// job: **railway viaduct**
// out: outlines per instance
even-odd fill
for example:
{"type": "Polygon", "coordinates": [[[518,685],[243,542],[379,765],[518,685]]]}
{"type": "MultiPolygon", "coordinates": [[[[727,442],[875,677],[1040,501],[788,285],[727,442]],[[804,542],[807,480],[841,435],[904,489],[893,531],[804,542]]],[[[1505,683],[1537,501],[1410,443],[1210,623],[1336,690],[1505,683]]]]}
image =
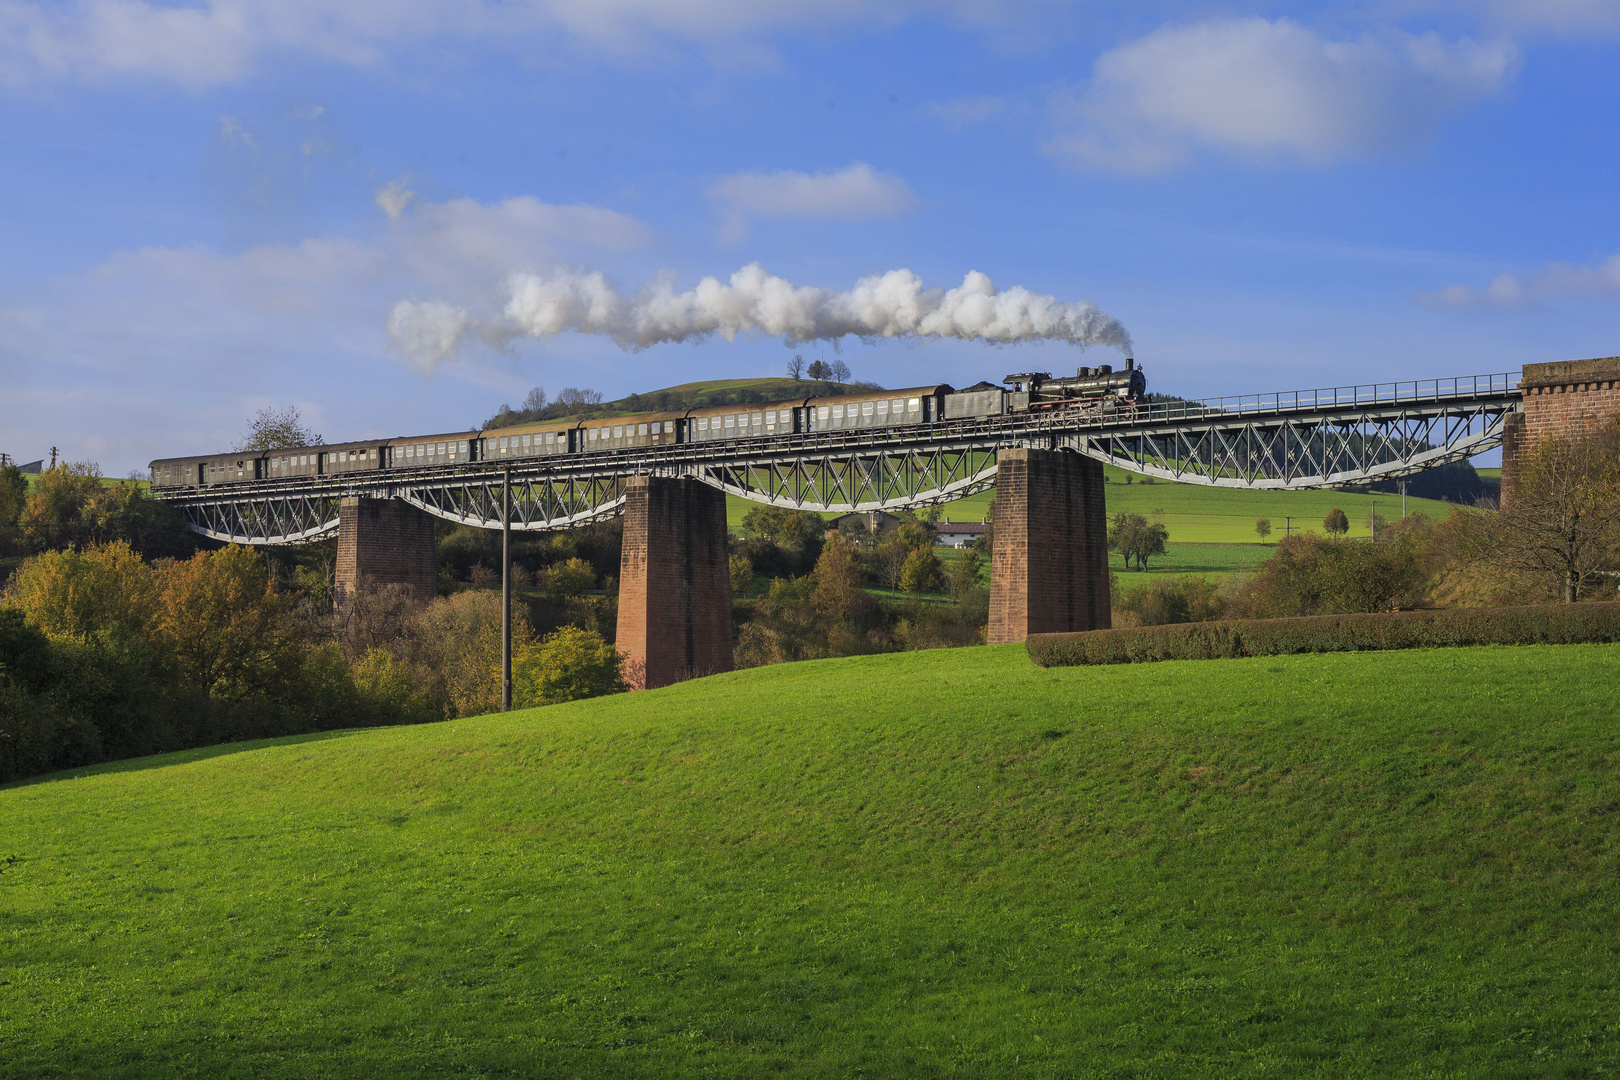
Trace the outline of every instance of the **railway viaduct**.
{"type": "Polygon", "coordinates": [[[1620,357],[1527,366],[1519,373],[1159,403],[1118,415],[1023,414],[854,433],[817,433],[578,455],[563,461],[497,461],[230,485],[164,495],[184,505],[193,529],[214,538],[252,544],[298,543],[338,534],[338,589],[400,583],[426,599],[436,592],[433,516],[490,529],[531,530],[566,527],[612,514],[624,515],[617,642],[638,689],[732,668],[731,595],[727,557],[726,493],[767,504],[830,511],[900,509],[942,502],[995,485],[989,643],[1019,642],[1032,633],[1107,628],[1110,610],[1104,463],[1167,480],[1252,489],[1304,489],[1402,476],[1504,446],[1504,490],[1510,493],[1514,456],[1543,434],[1588,430],[1620,411],[1620,357]]]}

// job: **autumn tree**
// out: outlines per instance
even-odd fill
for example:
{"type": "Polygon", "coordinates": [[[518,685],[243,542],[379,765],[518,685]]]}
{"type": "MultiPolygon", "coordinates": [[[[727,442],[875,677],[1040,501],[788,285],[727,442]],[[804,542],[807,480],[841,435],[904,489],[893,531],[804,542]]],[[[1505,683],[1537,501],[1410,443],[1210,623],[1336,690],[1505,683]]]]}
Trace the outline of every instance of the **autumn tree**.
{"type": "Polygon", "coordinates": [[[545,705],[616,693],[627,689],[623,675],[623,656],[597,632],[571,626],[560,629],[513,658],[514,704],[545,705]]]}
{"type": "Polygon", "coordinates": [[[1272,531],[1271,521],[1268,518],[1262,517],[1256,520],[1255,527],[1255,531],[1263,543],[1268,538],[1272,531]]]}
{"type": "Polygon", "coordinates": [[[730,584],[733,595],[742,595],[753,592],[754,587],[754,565],[746,555],[739,553],[733,553],[728,556],[730,584]]]}
{"type": "Polygon", "coordinates": [[[941,582],[941,567],[939,559],[929,547],[919,547],[912,550],[903,565],[898,584],[900,589],[914,596],[937,589],[941,582]]]}
{"type": "Polygon", "coordinates": [[[1545,436],[1516,460],[1512,487],[1498,514],[1471,516],[1461,546],[1467,556],[1506,570],[1541,578],[1567,602],[1574,602],[1591,591],[1603,573],[1620,567],[1620,434],[1613,425],[1598,434],[1583,437],[1545,436]]]}
{"type": "Polygon", "coordinates": [[[301,636],[290,617],[290,599],[276,591],[263,558],[249,548],[233,545],[214,552],[202,552],[187,560],[158,565],[157,576],[157,607],[153,636],[174,659],[181,681],[212,696],[231,701],[272,693],[298,665],[301,636]]]}
{"type": "Polygon", "coordinates": [[[1348,533],[1350,526],[1348,518],[1344,511],[1339,508],[1333,508],[1325,517],[1323,521],[1324,530],[1330,535],[1343,536],[1348,533]]]}
{"type": "Polygon", "coordinates": [[[13,575],[5,590],[5,603],[22,611],[28,623],[53,640],[86,640],[102,630],[136,636],[145,634],[156,612],[156,586],[151,568],[123,540],[101,545],[93,545],[84,550],[50,551],[25,561],[13,575]]]}
{"type": "Polygon", "coordinates": [[[9,528],[17,525],[25,504],[28,492],[27,479],[15,463],[7,461],[0,465],[0,528],[9,528]]]}
{"type": "Polygon", "coordinates": [[[948,587],[953,598],[959,600],[972,589],[978,587],[979,579],[984,561],[977,549],[970,545],[960,550],[950,575],[948,587]]]}
{"type": "Polygon", "coordinates": [[[565,600],[583,595],[597,584],[597,575],[589,562],[576,556],[551,565],[546,571],[544,582],[544,591],[553,600],[565,600]]]}
{"type": "Polygon", "coordinates": [[[323,437],[306,426],[297,406],[289,406],[283,411],[268,406],[260,409],[251,422],[248,431],[233,448],[233,452],[263,451],[294,447],[323,445],[323,437]]]}

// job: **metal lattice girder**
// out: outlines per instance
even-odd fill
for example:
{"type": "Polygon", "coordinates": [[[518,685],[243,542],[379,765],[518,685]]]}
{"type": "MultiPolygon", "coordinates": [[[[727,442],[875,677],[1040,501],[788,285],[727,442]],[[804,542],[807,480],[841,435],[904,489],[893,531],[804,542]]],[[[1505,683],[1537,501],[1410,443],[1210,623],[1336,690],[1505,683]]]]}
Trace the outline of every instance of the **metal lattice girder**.
{"type": "Polygon", "coordinates": [[[1172,424],[1140,425],[1097,433],[1076,433],[1060,440],[1060,444],[1102,461],[1133,471],[1179,482],[1256,489],[1301,489],[1343,485],[1404,476],[1469,457],[1500,445],[1507,415],[1514,411],[1498,403],[1468,402],[1445,407],[1391,407],[1309,416],[1221,418],[1172,424]]]}
{"type": "Polygon", "coordinates": [[[338,498],[324,495],[307,495],[246,497],[237,492],[234,497],[210,499],[186,504],[184,508],[191,530],[217,540],[243,544],[297,544],[314,542],[336,533],[338,526],[338,498]]]}
{"type": "Polygon", "coordinates": [[[1401,476],[1484,452],[1501,443],[1507,417],[1521,407],[1515,377],[1496,375],[1188,402],[1168,401],[1089,412],[1055,410],[862,430],[849,430],[601,451],[572,455],[366,471],[162,491],[160,497],[184,506],[193,529],[211,537],[243,543],[299,543],[334,532],[342,497],[402,498],[430,514],[477,527],[500,528],[501,485],[510,475],[514,529],[538,530],[573,526],[620,512],[627,478],[633,475],[690,476],[747,500],[779,506],[837,512],[910,508],[957,498],[994,484],[997,452],[1008,447],[1067,448],[1126,469],[1174,481],[1227,487],[1293,489],[1333,486],[1401,476]]]}
{"type": "MultiPolygon", "coordinates": [[[[545,475],[533,476],[518,474],[511,478],[511,527],[515,530],[542,530],[572,527],[618,513],[623,506],[626,475],[545,475]]],[[[487,528],[501,528],[502,473],[489,473],[457,481],[400,486],[395,496],[433,515],[464,524],[487,528]]]]}
{"type": "Polygon", "coordinates": [[[723,463],[690,473],[718,488],[749,500],[789,508],[844,512],[863,510],[912,508],[959,498],[993,485],[998,447],[986,445],[962,448],[936,447],[879,448],[867,454],[853,453],[723,463]]]}

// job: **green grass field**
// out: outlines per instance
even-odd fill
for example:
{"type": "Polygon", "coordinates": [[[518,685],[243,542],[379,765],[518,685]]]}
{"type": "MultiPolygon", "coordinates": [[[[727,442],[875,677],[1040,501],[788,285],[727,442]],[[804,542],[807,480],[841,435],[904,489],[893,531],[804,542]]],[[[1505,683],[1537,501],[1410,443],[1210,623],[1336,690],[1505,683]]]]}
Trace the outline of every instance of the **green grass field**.
{"type": "Polygon", "coordinates": [[[356,731],[166,755],[0,789],[0,1077],[1590,1077],[1620,1069],[1620,871],[1616,830],[1620,646],[1496,648],[1038,670],[1016,646],[843,659],[752,670],[653,692],[416,728],[356,731]]]}
{"type": "MultiPolygon", "coordinates": [[[[1138,475],[1127,485],[1125,471],[1106,465],[1106,504],[1110,514],[1121,511],[1151,516],[1159,511],[1173,543],[1255,544],[1259,539],[1254,530],[1256,519],[1267,516],[1273,527],[1272,543],[1283,536],[1286,518],[1292,516],[1294,528],[1322,532],[1322,519],[1334,508],[1343,509],[1351,521],[1350,537],[1367,536],[1369,509],[1389,521],[1401,517],[1401,496],[1385,494],[1365,495],[1333,491],[1256,491],[1159,482],[1142,484],[1138,475]]],[[[995,496],[992,489],[943,506],[943,521],[981,521],[995,496]]],[[[1456,507],[1452,504],[1434,500],[1407,498],[1406,511],[1444,518],[1456,507]]],[[[742,518],[754,504],[734,496],[728,496],[728,526],[739,531],[742,518]]]]}

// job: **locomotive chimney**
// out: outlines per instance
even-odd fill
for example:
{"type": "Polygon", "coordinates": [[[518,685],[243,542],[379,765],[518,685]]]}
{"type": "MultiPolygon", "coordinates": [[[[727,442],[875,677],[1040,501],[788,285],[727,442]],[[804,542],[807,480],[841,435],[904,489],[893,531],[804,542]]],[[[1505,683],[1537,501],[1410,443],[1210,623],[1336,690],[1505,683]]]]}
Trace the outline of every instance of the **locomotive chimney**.
{"type": "Polygon", "coordinates": [[[1128,357],[1126,361],[1126,370],[1130,371],[1134,369],[1134,359],[1128,357]]]}

